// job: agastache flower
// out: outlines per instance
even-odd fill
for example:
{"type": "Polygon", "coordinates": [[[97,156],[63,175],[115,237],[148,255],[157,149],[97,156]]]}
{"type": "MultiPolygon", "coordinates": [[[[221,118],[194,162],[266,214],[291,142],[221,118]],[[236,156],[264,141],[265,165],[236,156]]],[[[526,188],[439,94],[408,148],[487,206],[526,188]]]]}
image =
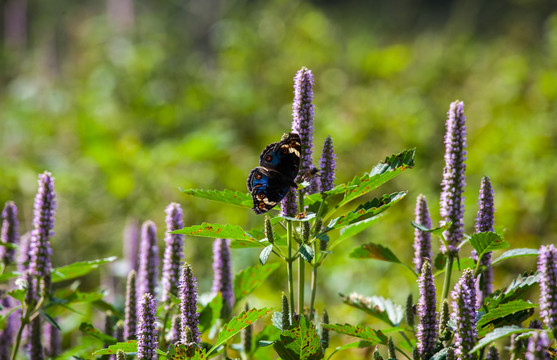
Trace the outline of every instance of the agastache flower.
{"type": "Polygon", "coordinates": [[[550,360],[549,352],[548,354],[547,349],[549,346],[549,340],[547,335],[544,331],[539,333],[533,333],[529,340],[527,350],[525,355],[527,360],[550,360]]]}
{"type": "Polygon", "coordinates": [[[213,246],[213,264],[214,278],[212,288],[212,294],[222,293],[223,301],[223,307],[221,313],[221,318],[226,318],[230,316],[235,300],[233,288],[233,282],[231,264],[230,249],[229,245],[230,241],[227,239],[215,239],[213,246]]]}
{"type": "Polygon", "coordinates": [[[172,320],[169,338],[169,342],[170,344],[174,344],[178,343],[181,339],[181,329],[182,319],[181,315],[174,315],[172,320]]]}
{"type": "Polygon", "coordinates": [[[557,331],[557,250],[553,244],[540,247],[538,258],[538,271],[540,274],[540,314],[546,326],[554,331],[557,331]]]}
{"type": "Polygon", "coordinates": [[[138,249],[140,237],[139,236],[139,224],[137,220],[133,219],[127,221],[123,233],[123,249],[124,257],[129,263],[129,269],[132,270],[138,271],[138,249]]]}
{"type": "Polygon", "coordinates": [[[162,301],[165,302],[169,300],[171,295],[178,296],[178,286],[183,258],[183,247],[184,235],[180,234],[171,234],[170,232],[184,227],[182,210],[179,204],[175,203],[171,203],[166,209],[165,211],[167,215],[166,220],[166,225],[167,231],[165,237],[165,248],[163,264],[162,291],[162,301]]]}
{"type": "Polygon", "coordinates": [[[145,293],[142,298],[139,304],[139,319],[137,335],[137,359],[144,360],[157,360],[157,355],[156,351],[158,343],[158,334],[156,326],[156,307],[154,297],[149,293],[145,293]]]}
{"type": "MultiPolygon", "coordinates": [[[[17,209],[16,205],[12,202],[7,202],[2,212],[2,225],[0,241],[5,244],[17,244],[19,237],[18,228],[17,213],[17,209]]],[[[0,246],[0,258],[3,264],[7,265],[14,261],[15,250],[9,248],[5,246],[0,246]]]]}
{"type": "Polygon", "coordinates": [[[447,250],[443,244],[442,249],[443,253],[456,253],[463,238],[464,230],[463,220],[464,212],[464,199],[463,194],[466,183],[465,179],[466,159],[466,126],[464,112],[463,108],[464,104],[460,101],[456,101],[451,103],[446,124],[445,144],[446,148],[444,157],[445,161],[445,165],[443,173],[442,189],[440,205],[441,209],[441,216],[445,223],[452,222],[451,226],[443,234],[449,247],[447,250]]]}
{"type": "Polygon", "coordinates": [[[487,354],[485,358],[485,360],[499,360],[499,354],[497,350],[494,346],[490,346],[490,347],[487,354]]]}
{"type": "MultiPolygon", "coordinates": [[[[18,311],[16,311],[7,316],[5,319],[4,325],[2,330],[0,330],[0,360],[5,360],[10,359],[10,351],[17,329],[17,321],[18,311]]],[[[10,297],[4,297],[0,302],[2,308],[7,312],[12,308],[10,297]]]]}
{"type": "MultiPolygon", "coordinates": [[[[301,139],[301,154],[300,173],[303,174],[307,173],[314,169],[312,156],[313,150],[313,129],[314,107],[312,103],[313,99],[313,89],[314,81],[312,72],[303,66],[297,73],[294,79],[294,91],[292,131],[298,133],[301,139]]],[[[318,178],[313,176],[310,181],[310,185],[303,190],[303,193],[312,194],[318,191],[318,178]]]]}
{"type": "Polygon", "coordinates": [[[44,349],[42,343],[42,322],[40,316],[36,316],[29,324],[29,337],[30,335],[29,344],[29,360],[44,360],[44,349]]]}
{"type": "Polygon", "coordinates": [[[324,309],[322,314],[321,323],[321,328],[320,341],[323,349],[326,350],[329,346],[329,330],[323,327],[323,325],[329,324],[329,318],[328,313],[326,309],[324,309]]]}
{"type": "Polygon", "coordinates": [[[33,228],[30,241],[30,258],[29,269],[33,275],[42,279],[43,281],[41,292],[45,294],[50,293],[50,283],[51,259],[52,251],[50,245],[50,239],[53,235],[55,209],[56,205],[54,189],[54,179],[50,173],[45,171],[44,173],[39,175],[39,187],[34,204],[33,228]]]}
{"type": "Polygon", "coordinates": [[[158,271],[159,262],[157,241],[156,236],[156,227],[154,223],[148,220],[143,223],[141,231],[140,257],[139,261],[138,280],[138,296],[141,296],[146,293],[155,294],[155,290],[157,285],[158,271]]]}
{"type": "MultiPolygon", "coordinates": [[[[483,232],[494,231],[494,204],[493,191],[489,177],[482,177],[479,199],[479,210],[476,217],[475,230],[477,232],[483,232]]],[[[493,270],[491,266],[491,251],[483,255],[480,263],[485,267],[480,277],[479,283],[478,304],[480,306],[484,299],[492,292],[493,274],[493,270]]],[[[476,251],[472,249],[472,257],[477,263],[478,259],[476,251]]]]}
{"type": "Polygon", "coordinates": [[[420,297],[418,303],[418,315],[420,319],[417,329],[417,345],[421,358],[428,359],[433,355],[437,339],[438,330],[437,325],[436,300],[436,291],[435,284],[430,263],[426,260],[423,265],[421,270],[421,274],[418,280],[420,293],[420,297]]]}
{"type": "MultiPolygon", "coordinates": [[[[414,260],[415,267],[417,272],[420,272],[423,264],[426,259],[432,260],[431,241],[431,233],[422,231],[416,228],[414,231],[414,242],[413,246],[415,251],[414,260]]],[[[425,195],[421,194],[417,198],[415,213],[415,223],[423,226],[429,229],[432,225],[425,195]]]]}
{"type": "Polygon", "coordinates": [[[281,202],[281,210],[280,215],[283,216],[294,217],[298,213],[297,210],[297,200],[296,189],[293,187],[291,187],[290,190],[285,197],[281,202]]]}
{"type": "Polygon", "coordinates": [[[20,273],[24,273],[28,269],[31,255],[30,250],[30,243],[31,237],[29,233],[26,233],[21,236],[19,240],[19,248],[17,254],[17,268],[20,273]]]}
{"type": "Polygon", "coordinates": [[[137,323],[137,301],[136,278],[136,273],[133,269],[128,275],[127,282],[125,304],[124,334],[126,339],[131,340],[136,339],[137,323]]]}
{"type": "Polygon", "coordinates": [[[452,293],[453,303],[453,312],[452,317],[456,325],[455,334],[455,354],[459,360],[471,360],[475,358],[473,354],[467,354],[475,345],[477,337],[476,322],[476,283],[472,269],[466,269],[457,283],[452,293]]]}
{"type": "Polygon", "coordinates": [[[198,329],[199,319],[199,315],[197,312],[197,281],[193,274],[191,265],[185,263],[182,272],[180,280],[180,293],[181,302],[180,306],[181,314],[181,330],[182,342],[187,345],[200,344],[201,336],[198,329]]]}
{"type": "Polygon", "coordinates": [[[334,187],[335,173],[335,155],[333,147],[333,142],[331,137],[328,135],[324,142],[320,164],[320,174],[321,192],[329,191],[334,187]]]}

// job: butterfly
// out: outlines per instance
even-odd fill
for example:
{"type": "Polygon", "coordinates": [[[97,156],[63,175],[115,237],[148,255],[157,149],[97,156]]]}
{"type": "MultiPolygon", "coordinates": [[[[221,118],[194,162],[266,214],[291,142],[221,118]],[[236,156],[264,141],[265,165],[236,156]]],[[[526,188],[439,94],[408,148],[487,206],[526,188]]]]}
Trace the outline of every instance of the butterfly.
{"type": "Polygon", "coordinates": [[[263,151],[260,156],[259,166],[250,171],[247,181],[247,187],[253,198],[253,206],[252,210],[257,214],[265,213],[277,205],[296,184],[294,180],[298,174],[300,165],[301,145],[300,136],[296,133],[291,132],[283,137],[280,142],[269,144],[263,151]]]}

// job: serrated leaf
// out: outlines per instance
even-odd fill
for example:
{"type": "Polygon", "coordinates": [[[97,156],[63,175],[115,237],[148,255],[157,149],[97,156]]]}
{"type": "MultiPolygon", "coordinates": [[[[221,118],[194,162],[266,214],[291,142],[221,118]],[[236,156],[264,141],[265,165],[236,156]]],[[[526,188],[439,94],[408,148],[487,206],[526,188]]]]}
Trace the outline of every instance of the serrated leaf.
{"type": "Polygon", "coordinates": [[[261,264],[261,265],[265,265],[267,261],[269,256],[271,253],[273,249],[273,244],[269,244],[271,245],[266,246],[261,252],[259,256],[259,260],[261,264]]]}
{"type": "Polygon", "coordinates": [[[83,322],[80,325],[79,330],[83,332],[86,335],[88,335],[103,341],[104,342],[110,344],[116,344],[117,340],[113,337],[102,332],[94,327],[92,324],[83,322]]]}
{"type": "MultiPolygon", "coordinates": [[[[347,226],[340,229],[340,234],[334,240],[328,248],[330,250],[332,250],[342,242],[347,239],[356,235],[361,232],[365,230],[377,222],[377,221],[385,214],[381,213],[377,215],[365,220],[358,222],[352,224],[347,226]]],[[[325,233],[321,236],[327,236],[325,233]]]]}
{"type": "Polygon", "coordinates": [[[21,303],[25,302],[25,298],[27,291],[26,289],[15,289],[14,290],[10,290],[7,294],[13,298],[17,300],[21,303]]]}
{"type": "Polygon", "coordinates": [[[223,326],[219,334],[216,342],[213,346],[207,353],[207,356],[216,349],[216,348],[235,335],[258,319],[271,313],[275,308],[268,308],[256,309],[254,308],[246,312],[245,311],[236,316],[223,326]]]}
{"type": "Polygon", "coordinates": [[[236,274],[234,278],[234,291],[236,302],[238,302],[253,291],[262,284],[263,284],[269,275],[277,269],[281,265],[278,263],[272,263],[264,266],[258,265],[249,267],[236,274]]]}
{"type": "Polygon", "coordinates": [[[509,250],[505,252],[491,263],[493,265],[501,261],[512,258],[524,256],[538,256],[538,249],[520,248],[516,249],[509,250]]]}
{"type": "Polygon", "coordinates": [[[383,334],[381,330],[377,330],[367,327],[362,327],[357,325],[345,324],[323,324],[323,328],[344,334],[360,338],[366,340],[375,344],[384,344],[384,345],[388,343],[388,338],[383,334]]]}
{"type": "Polygon", "coordinates": [[[497,307],[489,310],[489,312],[483,315],[477,324],[477,328],[479,329],[490,322],[494,320],[499,319],[506,316],[517,312],[536,307],[537,305],[532,303],[521,300],[517,300],[502,304],[497,307]]]}
{"type": "Polygon", "coordinates": [[[392,326],[397,326],[401,323],[404,313],[403,306],[393,303],[392,300],[377,296],[365,297],[356,293],[353,293],[348,296],[340,295],[340,296],[344,303],[357,308],[387,323],[392,326]]]}
{"type": "Polygon", "coordinates": [[[14,271],[15,272],[10,272],[1,274],[0,277],[0,282],[4,282],[11,279],[15,278],[22,275],[18,272],[14,271]]]}
{"type": "Polygon", "coordinates": [[[214,325],[219,318],[221,314],[223,303],[222,295],[219,291],[213,298],[201,311],[199,317],[199,329],[200,333],[203,333],[213,325],[214,325]]]}
{"type": "Polygon", "coordinates": [[[496,328],[481,339],[478,342],[470,351],[469,354],[473,353],[492,342],[501,338],[509,336],[513,334],[526,332],[528,331],[532,331],[532,329],[517,327],[519,326],[503,326],[505,327],[496,328]]]}
{"type": "Polygon", "coordinates": [[[273,347],[282,360],[287,360],[291,359],[302,360],[315,360],[322,359],[324,355],[320,340],[314,325],[310,322],[306,322],[305,317],[301,315],[298,323],[295,324],[281,334],[280,339],[273,343],[273,347]]]}
{"type": "Polygon", "coordinates": [[[407,150],[400,153],[386,158],[385,161],[378,163],[370,172],[363,175],[363,176],[354,178],[351,182],[346,184],[346,190],[343,198],[335,208],[339,208],[352,200],[369,192],[400,174],[403,171],[414,166],[414,159],[415,149],[407,150]]]}
{"type": "Polygon", "coordinates": [[[503,291],[499,291],[492,294],[487,298],[485,302],[488,312],[497,307],[501,304],[516,300],[522,298],[527,292],[530,289],[539,282],[539,274],[535,273],[537,274],[531,275],[526,274],[524,275],[520,275],[503,291]]]}
{"type": "Polygon", "coordinates": [[[99,355],[105,355],[116,354],[117,351],[120,350],[124,351],[127,354],[132,353],[136,353],[137,351],[137,341],[135,340],[128,340],[130,341],[123,342],[119,342],[113,345],[108,346],[108,348],[101,349],[94,352],[92,355],[96,356],[99,355]]]}
{"type": "Polygon", "coordinates": [[[52,283],[55,283],[76,278],[87,274],[94,270],[96,270],[100,265],[113,262],[118,259],[115,256],[106,258],[88,261],[77,262],[72,264],[53,269],[51,273],[52,283]]]}
{"type": "Polygon", "coordinates": [[[373,217],[383,212],[401,200],[406,196],[406,192],[397,192],[374,199],[359,206],[354,210],[347,213],[330,221],[326,228],[322,232],[324,233],[350,225],[358,223],[362,221],[373,217]]]}
{"type": "Polygon", "coordinates": [[[395,263],[401,263],[399,259],[394,254],[390,249],[379,244],[372,243],[368,243],[362,245],[359,247],[352,250],[349,255],[350,258],[359,259],[373,259],[385,261],[395,263]]]}
{"type": "Polygon", "coordinates": [[[311,263],[315,255],[313,250],[309,245],[305,244],[304,244],[300,247],[299,251],[301,256],[306,262],[311,263]]]}
{"type": "Polygon", "coordinates": [[[509,243],[502,239],[500,235],[494,232],[482,232],[478,233],[475,233],[470,236],[470,243],[475,250],[478,255],[478,258],[481,258],[484,254],[492,251],[506,248],[511,247],[509,243]]]}
{"type": "Polygon", "coordinates": [[[167,358],[170,360],[198,360],[207,359],[206,354],[204,349],[199,347],[188,348],[185,344],[171,344],[168,351],[167,358]]]}
{"type": "Polygon", "coordinates": [[[250,208],[253,206],[253,202],[252,198],[250,194],[237,191],[233,191],[226,189],[221,191],[217,190],[188,189],[187,189],[180,189],[184,194],[199,197],[205,199],[219,202],[227,204],[250,208]]]}
{"type": "Polygon", "coordinates": [[[258,247],[265,246],[258,241],[251,235],[246,232],[242,227],[235,225],[210,224],[205,222],[200,225],[195,225],[178,230],[172,231],[173,234],[183,234],[193,236],[215,238],[223,238],[235,240],[239,240],[243,242],[250,243],[258,247]]]}
{"type": "Polygon", "coordinates": [[[359,185],[353,184],[355,185],[339,184],[332,189],[323,193],[328,196],[339,194],[341,194],[347,192],[347,191],[357,187],[359,185]]]}

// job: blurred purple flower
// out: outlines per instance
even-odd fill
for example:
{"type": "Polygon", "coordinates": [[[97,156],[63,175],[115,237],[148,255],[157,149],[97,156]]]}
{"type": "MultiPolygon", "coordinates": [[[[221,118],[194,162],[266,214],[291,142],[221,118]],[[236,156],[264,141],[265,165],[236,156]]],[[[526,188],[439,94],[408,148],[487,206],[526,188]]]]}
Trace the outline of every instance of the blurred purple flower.
{"type": "Polygon", "coordinates": [[[17,265],[19,273],[23,273],[28,270],[31,255],[30,250],[30,243],[31,237],[29,231],[20,237],[19,242],[19,248],[17,254],[17,265]]]}
{"type": "Polygon", "coordinates": [[[296,189],[293,187],[291,187],[290,190],[285,197],[281,202],[281,210],[280,214],[281,216],[285,216],[294,217],[298,213],[297,208],[297,200],[296,189]]]}
{"type": "MultiPolygon", "coordinates": [[[[242,330],[241,335],[241,342],[244,354],[248,354],[251,352],[252,348],[252,326],[251,324],[242,330]]],[[[244,311],[247,312],[251,309],[249,309],[249,305],[246,301],[244,311]]]]}
{"type": "MultiPolygon", "coordinates": [[[[423,263],[427,259],[432,260],[431,241],[431,233],[420,231],[417,227],[414,231],[414,249],[415,251],[414,260],[415,267],[417,272],[421,272],[423,263]]],[[[432,225],[427,204],[426,197],[421,193],[417,198],[415,212],[415,223],[422,225],[430,229],[432,225]]]]}
{"type": "Polygon", "coordinates": [[[129,262],[130,270],[138,271],[138,250],[140,237],[139,236],[139,224],[137,220],[133,219],[128,219],[125,226],[123,236],[123,243],[124,247],[123,248],[124,258],[129,262]]]}
{"type": "Polygon", "coordinates": [[[159,261],[157,240],[156,237],[156,226],[152,221],[148,220],[143,223],[141,231],[140,256],[139,259],[139,269],[137,275],[137,283],[138,297],[140,297],[146,293],[155,294],[157,284],[159,261]]]}
{"type": "Polygon", "coordinates": [[[527,348],[526,355],[525,353],[526,360],[550,360],[549,352],[548,354],[547,350],[549,346],[549,340],[547,334],[544,332],[535,332],[530,336],[527,348]]]}
{"type": "Polygon", "coordinates": [[[144,293],[139,303],[139,320],[137,334],[137,359],[144,360],[156,360],[157,358],[158,335],[156,325],[156,305],[153,296],[149,293],[144,293]]]}
{"type": "Polygon", "coordinates": [[[235,300],[233,288],[233,279],[232,268],[229,243],[230,245],[230,240],[226,239],[216,239],[213,244],[213,266],[214,276],[212,288],[212,293],[215,294],[221,292],[223,299],[223,307],[221,313],[221,317],[225,319],[229,317],[231,313],[235,300]]]}
{"type": "MultiPolygon", "coordinates": [[[[21,315],[17,310],[5,318],[3,329],[0,330],[0,360],[6,360],[10,359],[10,352],[17,329],[18,322],[17,317],[21,315]]],[[[0,301],[1,307],[3,310],[0,315],[5,315],[12,307],[12,303],[11,298],[6,296],[0,301]]]]}
{"type": "Polygon", "coordinates": [[[61,335],[59,330],[50,323],[46,322],[43,329],[44,333],[45,345],[45,354],[49,357],[53,358],[60,355],[62,347],[61,344],[61,335]]]}
{"type": "Polygon", "coordinates": [[[50,283],[51,259],[52,251],[50,245],[50,239],[54,234],[54,220],[56,204],[54,189],[54,179],[50,173],[45,171],[42,175],[40,173],[38,182],[39,186],[38,192],[35,198],[34,206],[33,229],[31,233],[30,246],[30,258],[29,269],[33,275],[42,279],[42,286],[41,293],[46,294],[50,293],[50,283]]]}
{"type": "MultiPolygon", "coordinates": [[[[313,150],[313,129],[314,107],[312,103],[313,99],[313,89],[314,81],[312,72],[303,66],[297,73],[294,79],[294,91],[292,131],[298,133],[301,139],[301,154],[300,173],[304,174],[314,169],[312,156],[313,150]]],[[[303,193],[312,194],[318,191],[318,177],[313,176],[310,180],[310,185],[303,190],[303,193]]]]}
{"type": "Polygon", "coordinates": [[[329,191],[334,187],[335,173],[335,155],[334,151],[332,138],[329,136],[327,136],[324,142],[320,164],[320,169],[321,179],[320,177],[321,192],[329,191]]]}
{"type": "Polygon", "coordinates": [[[471,360],[476,357],[467,353],[475,346],[477,339],[476,320],[476,283],[472,269],[466,269],[457,283],[452,293],[452,297],[454,301],[452,305],[453,309],[452,318],[456,326],[455,331],[455,354],[459,360],[471,360]]]}
{"type": "Polygon", "coordinates": [[[181,341],[181,331],[182,317],[179,315],[174,315],[172,321],[170,332],[169,341],[170,344],[175,344],[181,341]]]}
{"type": "Polygon", "coordinates": [[[199,319],[199,315],[197,312],[197,281],[193,274],[191,265],[185,263],[182,272],[180,280],[181,302],[180,308],[182,317],[181,331],[182,343],[189,345],[193,343],[196,344],[200,344],[201,336],[198,329],[199,319]],[[188,336],[191,338],[186,338],[186,330],[189,329],[188,336]]]}
{"type": "Polygon", "coordinates": [[[446,249],[443,244],[441,248],[444,253],[454,253],[458,252],[458,246],[462,240],[464,232],[463,218],[464,214],[464,199],[463,195],[466,183],[465,178],[465,172],[466,166],[465,162],[467,154],[466,149],[466,126],[463,106],[463,102],[459,101],[451,103],[446,124],[445,144],[446,148],[444,157],[445,161],[445,165],[443,173],[442,189],[440,205],[442,218],[445,223],[452,222],[452,225],[443,234],[447,242],[449,249],[446,249]]]}
{"type": "MultiPolygon", "coordinates": [[[[6,244],[17,244],[19,238],[18,227],[17,212],[17,208],[15,204],[11,201],[6,203],[4,208],[2,212],[2,225],[0,241],[6,244]]],[[[4,265],[8,265],[14,261],[15,250],[4,246],[0,246],[0,259],[4,265]]]]}
{"type": "Polygon", "coordinates": [[[553,244],[541,246],[539,250],[538,261],[538,271],[540,274],[540,299],[539,303],[540,307],[540,314],[543,319],[546,326],[554,331],[557,330],[557,250],[553,244]]]}
{"type": "Polygon", "coordinates": [[[436,290],[430,262],[426,259],[422,265],[421,274],[418,280],[419,286],[420,296],[417,309],[420,320],[417,329],[417,345],[421,359],[428,359],[433,355],[437,341],[438,332],[436,306],[436,290]]]}
{"type": "Polygon", "coordinates": [[[124,335],[127,340],[131,340],[136,339],[137,325],[137,301],[136,278],[136,272],[133,270],[131,270],[127,278],[126,296],[125,303],[124,335]]]}
{"type": "Polygon", "coordinates": [[[499,354],[497,350],[494,346],[490,346],[487,354],[485,358],[485,360],[499,360],[499,354]]]}
{"type": "Polygon", "coordinates": [[[165,302],[169,300],[171,294],[178,297],[178,287],[183,258],[183,251],[184,235],[180,234],[172,234],[169,232],[184,228],[182,208],[176,203],[171,203],[166,209],[166,221],[165,248],[163,263],[162,290],[162,301],[165,302]]]}

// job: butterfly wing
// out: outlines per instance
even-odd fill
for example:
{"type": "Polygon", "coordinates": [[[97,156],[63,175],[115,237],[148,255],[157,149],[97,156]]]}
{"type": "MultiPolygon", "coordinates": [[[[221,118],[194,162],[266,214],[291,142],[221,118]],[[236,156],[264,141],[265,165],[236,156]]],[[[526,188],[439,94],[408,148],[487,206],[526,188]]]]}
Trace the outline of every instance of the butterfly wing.
{"type": "Polygon", "coordinates": [[[251,193],[253,201],[253,211],[257,214],[265,213],[278,204],[286,195],[290,189],[290,180],[278,172],[261,167],[257,167],[252,170],[248,176],[247,185],[248,189],[251,193]]]}
{"type": "Polygon", "coordinates": [[[301,145],[300,136],[296,133],[290,133],[287,137],[277,143],[273,143],[267,146],[260,155],[260,166],[270,170],[274,170],[286,177],[290,178],[292,182],[296,177],[298,173],[300,165],[301,145]]]}

